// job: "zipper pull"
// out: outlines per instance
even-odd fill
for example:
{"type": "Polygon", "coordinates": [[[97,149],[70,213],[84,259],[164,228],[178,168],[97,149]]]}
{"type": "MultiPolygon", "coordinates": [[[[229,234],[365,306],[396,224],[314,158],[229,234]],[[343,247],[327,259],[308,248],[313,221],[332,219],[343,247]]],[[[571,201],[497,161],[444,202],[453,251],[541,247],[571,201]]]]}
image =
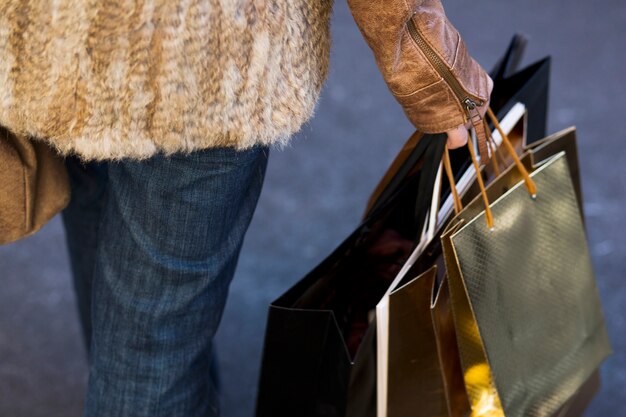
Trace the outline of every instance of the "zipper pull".
{"type": "MultiPolygon", "coordinates": [[[[479,154],[480,156],[480,164],[487,164],[491,157],[489,147],[487,141],[487,135],[485,129],[485,124],[483,123],[483,119],[478,109],[479,106],[476,102],[469,98],[465,98],[463,101],[473,127],[476,133],[479,154]]],[[[480,105],[483,105],[482,101],[480,105]]]]}

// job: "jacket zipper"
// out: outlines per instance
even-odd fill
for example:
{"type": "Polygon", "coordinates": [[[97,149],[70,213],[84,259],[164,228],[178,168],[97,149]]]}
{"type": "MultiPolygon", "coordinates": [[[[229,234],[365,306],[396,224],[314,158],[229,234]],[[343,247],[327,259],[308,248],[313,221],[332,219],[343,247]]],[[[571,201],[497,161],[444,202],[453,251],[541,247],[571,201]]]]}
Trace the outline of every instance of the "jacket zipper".
{"type": "Polygon", "coordinates": [[[483,120],[477,108],[483,105],[483,101],[472,98],[469,93],[465,90],[445,63],[427,42],[419,31],[412,17],[407,23],[408,32],[419,48],[424,54],[428,60],[438,73],[447,83],[453,92],[464,107],[468,116],[468,120],[475,124],[483,120]]]}

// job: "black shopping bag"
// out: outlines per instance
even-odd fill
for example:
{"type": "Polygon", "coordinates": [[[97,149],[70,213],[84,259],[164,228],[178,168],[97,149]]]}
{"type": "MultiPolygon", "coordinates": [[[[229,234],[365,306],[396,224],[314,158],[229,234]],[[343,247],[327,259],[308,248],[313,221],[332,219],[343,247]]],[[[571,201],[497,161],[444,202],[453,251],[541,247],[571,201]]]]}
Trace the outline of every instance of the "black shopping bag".
{"type": "Polygon", "coordinates": [[[421,140],[417,150],[422,156],[418,163],[419,169],[410,176],[402,190],[375,214],[371,216],[324,261],[303,279],[270,306],[266,336],[257,412],[257,416],[368,416],[375,410],[375,330],[368,315],[393,279],[401,264],[395,262],[405,258],[411,250],[414,233],[406,225],[416,230],[420,227],[414,213],[422,211],[421,205],[429,201],[435,176],[445,143],[439,136],[428,136],[421,140]],[[394,248],[390,254],[382,246],[394,248]]]}

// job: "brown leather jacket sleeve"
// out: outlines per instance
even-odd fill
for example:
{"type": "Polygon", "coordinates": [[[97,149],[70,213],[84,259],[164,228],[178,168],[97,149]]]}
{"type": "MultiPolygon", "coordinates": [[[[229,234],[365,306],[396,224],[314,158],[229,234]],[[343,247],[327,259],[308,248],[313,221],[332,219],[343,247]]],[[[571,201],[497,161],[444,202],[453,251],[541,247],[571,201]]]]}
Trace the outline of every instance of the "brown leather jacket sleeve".
{"type": "Polygon", "coordinates": [[[459,94],[459,84],[465,95],[477,103],[487,103],[491,92],[492,84],[487,74],[469,54],[459,34],[447,18],[440,0],[347,0],[354,18],[364,37],[374,53],[378,66],[392,93],[400,103],[408,117],[418,130],[425,133],[440,133],[454,128],[469,121],[469,114],[459,94]],[[418,34],[449,70],[446,78],[429,57],[423,46],[415,41],[415,32],[410,33],[408,23],[412,19],[418,34]],[[452,88],[449,81],[450,73],[458,82],[457,88],[452,88]]]}

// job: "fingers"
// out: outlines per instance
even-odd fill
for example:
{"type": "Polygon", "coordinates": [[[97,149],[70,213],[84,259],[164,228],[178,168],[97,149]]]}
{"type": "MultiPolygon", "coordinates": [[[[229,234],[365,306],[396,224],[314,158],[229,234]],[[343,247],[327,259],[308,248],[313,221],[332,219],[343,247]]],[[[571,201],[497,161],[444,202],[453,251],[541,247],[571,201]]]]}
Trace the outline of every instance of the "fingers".
{"type": "Polygon", "coordinates": [[[466,145],[468,140],[468,131],[466,127],[461,125],[456,128],[452,130],[446,132],[448,137],[447,141],[447,145],[449,149],[455,149],[466,145]]]}

